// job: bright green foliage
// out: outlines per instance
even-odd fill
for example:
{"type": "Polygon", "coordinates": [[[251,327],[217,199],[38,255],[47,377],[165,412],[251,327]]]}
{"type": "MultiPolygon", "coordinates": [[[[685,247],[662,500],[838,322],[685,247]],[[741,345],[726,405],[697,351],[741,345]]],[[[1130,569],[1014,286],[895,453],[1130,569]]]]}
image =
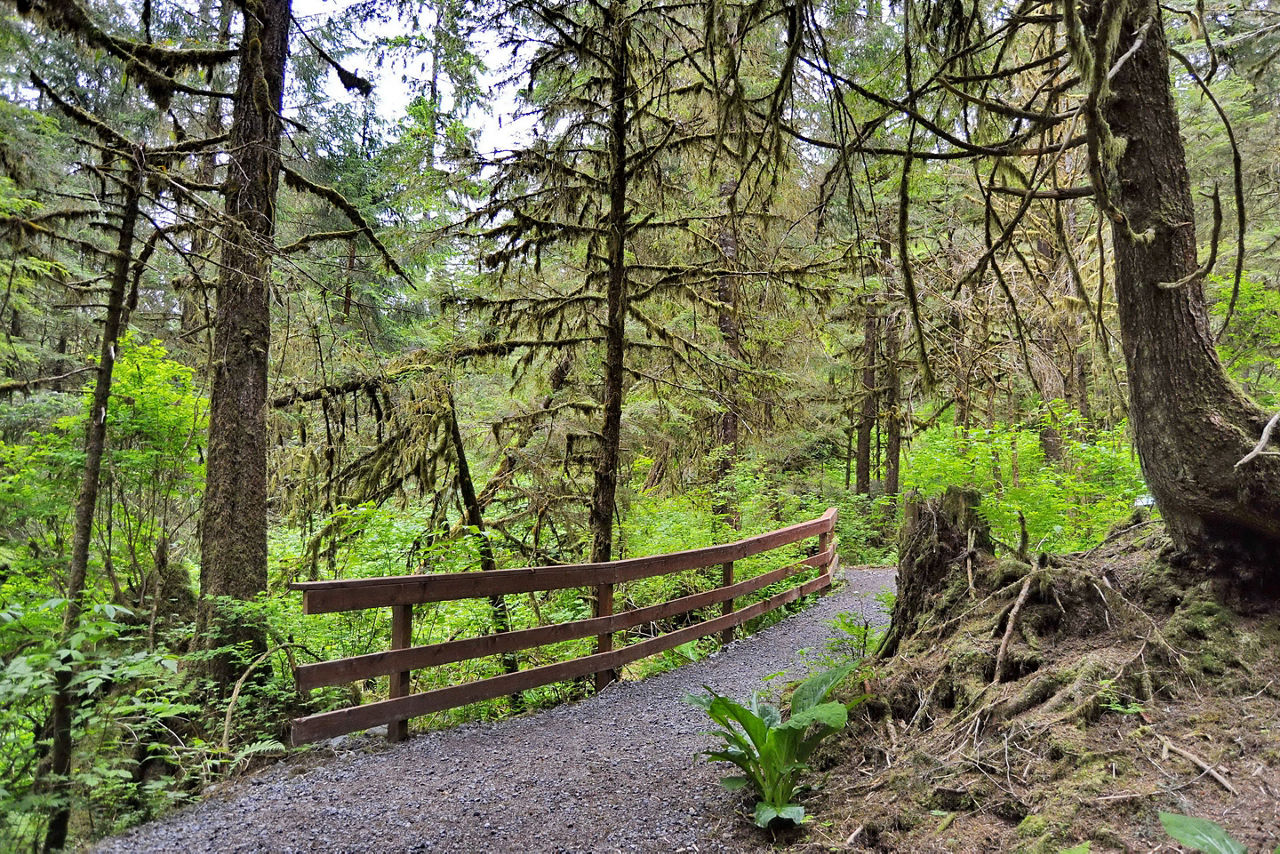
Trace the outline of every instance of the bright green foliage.
{"type": "MultiPolygon", "coordinates": [[[[144,589],[159,541],[173,539],[179,530],[191,529],[203,487],[204,466],[199,446],[206,421],[206,404],[194,388],[192,369],[170,359],[159,343],[143,344],[130,335],[120,343],[111,409],[108,448],[103,466],[104,493],[99,512],[100,539],[110,545],[111,562],[100,579],[115,592],[144,589]]],[[[11,566],[35,579],[64,570],[71,512],[84,463],[83,438],[92,396],[87,391],[74,414],[63,415],[68,395],[48,395],[0,408],[0,428],[18,434],[12,443],[0,439],[0,528],[9,542],[26,544],[8,555],[11,566]]]]}
{"type": "Polygon", "coordinates": [[[186,718],[204,714],[204,708],[188,704],[172,649],[186,641],[184,616],[172,611],[191,601],[190,580],[180,552],[163,548],[167,575],[160,577],[156,549],[190,527],[202,492],[203,470],[196,439],[204,429],[204,401],[195,391],[190,369],[168,358],[162,347],[128,338],[120,343],[103,484],[94,540],[104,546],[89,567],[88,609],[65,645],[59,645],[65,600],[50,592],[67,569],[72,510],[84,463],[83,439],[90,397],[67,394],[44,394],[0,407],[0,646],[5,666],[0,673],[0,834],[0,850],[19,850],[40,837],[54,794],[35,784],[57,669],[75,668],[77,751],[68,795],[101,834],[145,820],[186,795],[167,778],[152,779],[139,772],[143,766],[197,768],[209,758],[198,737],[182,732],[186,718]]]}
{"type": "Polygon", "coordinates": [[[1160,812],[1159,817],[1162,825],[1168,834],[1181,844],[1206,854],[1246,854],[1247,850],[1245,846],[1234,839],[1218,824],[1209,820],[1185,815],[1164,812],[1160,812]]]}
{"type": "MultiPolygon", "coordinates": [[[[1230,326],[1219,341],[1219,350],[1225,367],[1265,408],[1274,409],[1280,402],[1280,289],[1264,280],[1246,275],[1241,281],[1230,326]]],[[[1231,282],[1214,276],[1218,297],[1210,306],[1216,322],[1224,321],[1230,302],[1231,282]]]]}
{"type": "Polygon", "coordinates": [[[1036,425],[1001,426],[964,432],[948,425],[934,428],[917,437],[903,465],[903,485],[933,494],[955,484],[977,488],[984,496],[980,511],[989,521],[995,536],[1008,544],[1019,542],[1018,512],[1025,514],[1030,546],[1041,551],[1070,551],[1089,547],[1100,541],[1108,529],[1131,514],[1134,500],[1146,492],[1139,465],[1122,424],[1108,430],[1090,427],[1073,413],[1059,409],[1036,425]],[[1061,445],[1061,458],[1055,461],[1047,458],[1041,429],[1051,427],[1061,445]]]}
{"type": "Polygon", "coordinates": [[[33,785],[35,765],[42,750],[39,725],[46,719],[53,692],[55,673],[60,666],[75,666],[76,673],[72,686],[79,692],[75,726],[81,749],[72,770],[70,796],[77,807],[86,811],[101,833],[124,828],[155,815],[187,795],[163,779],[151,781],[137,772],[142,763],[189,764],[199,746],[154,737],[157,729],[179,727],[178,720],[203,713],[203,708],[184,701],[177,674],[177,657],[163,650],[149,650],[140,641],[136,615],[108,603],[100,603],[87,613],[65,647],[55,647],[64,601],[23,596],[23,601],[11,601],[0,613],[0,646],[15,651],[0,674],[0,816],[0,850],[21,850],[40,837],[45,814],[53,807],[55,794],[33,785]]]}
{"type": "Polygon", "coordinates": [[[741,770],[743,774],[724,777],[721,782],[727,789],[734,790],[750,786],[758,796],[753,818],[756,825],[765,829],[776,822],[798,824],[805,820],[804,808],[793,801],[801,790],[800,776],[809,769],[806,761],[824,738],[842,729],[847,721],[848,707],[840,702],[823,702],[834,687],[857,668],[856,663],[846,665],[812,675],[796,687],[791,699],[789,718],[784,722],[780,708],[763,701],[757,691],[745,706],[719,694],[708,687],[706,695],[687,695],[685,699],[705,711],[719,727],[713,734],[724,740],[725,747],[701,753],[710,759],[730,762],[741,770]]]}

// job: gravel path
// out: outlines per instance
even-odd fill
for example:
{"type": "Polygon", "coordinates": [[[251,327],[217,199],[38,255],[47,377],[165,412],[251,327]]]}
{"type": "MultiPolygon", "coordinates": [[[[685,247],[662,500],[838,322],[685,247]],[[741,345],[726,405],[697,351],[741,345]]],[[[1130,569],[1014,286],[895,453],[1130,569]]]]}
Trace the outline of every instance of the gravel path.
{"type": "Polygon", "coordinates": [[[740,698],[759,688],[763,678],[785,668],[789,678],[799,678],[807,668],[800,651],[822,652],[833,631],[828,621],[842,611],[883,618],[870,594],[893,586],[892,570],[849,571],[845,585],[810,608],[708,658],[642,681],[616,684],[582,702],[495,723],[478,723],[422,735],[385,748],[370,738],[349,739],[332,759],[289,759],[227,787],[175,815],[99,844],[99,852],[451,852],[746,852],[764,849],[739,814],[744,799],[716,785],[723,770],[693,756],[712,744],[704,714],[681,700],[704,685],[740,698]]]}

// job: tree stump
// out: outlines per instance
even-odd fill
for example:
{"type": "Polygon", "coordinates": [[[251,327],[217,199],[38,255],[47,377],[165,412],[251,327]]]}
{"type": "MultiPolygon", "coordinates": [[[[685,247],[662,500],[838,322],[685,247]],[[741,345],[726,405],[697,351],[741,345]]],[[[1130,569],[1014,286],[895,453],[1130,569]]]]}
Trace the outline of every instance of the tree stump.
{"type": "Polygon", "coordinates": [[[924,499],[916,492],[908,493],[904,504],[903,521],[899,536],[898,589],[890,627],[879,652],[881,658],[893,657],[901,640],[916,631],[918,618],[924,612],[933,593],[940,589],[951,570],[964,567],[966,557],[971,557],[971,532],[973,553],[991,553],[993,548],[987,523],[976,512],[982,498],[978,491],[949,487],[941,498],[924,499]]]}

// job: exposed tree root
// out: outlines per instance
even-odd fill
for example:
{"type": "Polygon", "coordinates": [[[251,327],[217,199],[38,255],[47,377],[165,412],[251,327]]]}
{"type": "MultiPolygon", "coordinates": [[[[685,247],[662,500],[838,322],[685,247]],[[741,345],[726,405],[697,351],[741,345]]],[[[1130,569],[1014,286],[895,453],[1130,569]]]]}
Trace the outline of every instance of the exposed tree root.
{"type": "Polygon", "coordinates": [[[820,812],[834,819],[830,832],[814,827],[815,845],[874,850],[1018,850],[1056,852],[1090,840],[1094,850],[1151,849],[1166,841],[1155,814],[1161,808],[1219,820],[1254,849],[1275,849],[1280,829],[1265,821],[1241,823],[1254,799],[1259,814],[1271,815],[1280,785],[1280,755],[1270,722],[1280,716],[1274,673],[1280,662],[1280,619],[1246,624],[1214,598],[1210,582],[1180,574],[1157,556],[1164,541],[1159,527],[1145,522],[1125,528],[1103,545],[1086,553],[1027,562],[973,554],[970,537],[989,544],[966,501],[954,495],[949,502],[906,509],[919,528],[903,532],[899,604],[890,633],[895,654],[881,659],[859,731],[827,756],[839,764],[820,812]]]}
{"type": "Polygon", "coordinates": [[[1018,615],[1026,600],[1031,588],[1032,576],[1028,575],[1022,585],[1019,595],[1010,612],[1006,622],[1006,628],[996,659],[994,671],[993,684],[1003,681],[1005,657],[1015,628],[1018,615]]]}

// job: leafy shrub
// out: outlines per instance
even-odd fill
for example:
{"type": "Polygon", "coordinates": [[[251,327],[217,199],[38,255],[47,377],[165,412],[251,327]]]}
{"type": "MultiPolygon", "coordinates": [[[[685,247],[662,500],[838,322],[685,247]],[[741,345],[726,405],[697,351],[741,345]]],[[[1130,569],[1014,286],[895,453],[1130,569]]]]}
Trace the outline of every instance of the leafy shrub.
{"type": "Polygon", "coordinates": [[[824,738],[842,729],[847,721],[848,707],[840,702],[823,702],[835,685],[855,670],[857,664],[849,664],[810,676],[796,688],[791,698],[789,718],[784,722],[779,708],[763,701],[757,691],[744,706],[707,688],[707,695],[686,695],[686,700],[706,712],[719,728],[712,733],[725,741],[723,749],[706,751],[699,755],[735,764],[743,774],[723,777],[720,783],[732,791],[750,786],[759,798],[752,816],[756,825],[764,829],[775,824],[798,824],[804,821],[804,807],[794,802],[801,789],[800,776],[809,769],[806,761],[824,738]]]}
{"type": "Polygon", "coordinates": [[[62,647],[59,643],[63,598],[43,599],[31,592],[10,597],[0,612],[0,648],[7,650],[0,676],[0,836],[0,850],[32,849],[43,835],[47,816],[64,796],[97,836],[113,832],[154,816],[187,796],[168,776],[154,777],[147,771],[187,764],[192,758],[191,741],[166,737],[174,729],[187,730],[182,721],[205,714],[205,709],[188,701],[178,670],[178,657],[161,648],[147,649],[144,628],[129,624],[135,615],[109,603],[94,604],[62,647]],[[47,749],[47,722],[58,670],[74,668],[76,750],[68,788],[62,793],[43,785],[36,766],[47,749]]]}
{"type": "Polygon", "coordinates": [[[33,400],[0,402],[0,680],[0,850],[30,849],[40,840],[50,811],[70,805],[77,839],[104,835],[155,815],[197,787],[208,753],[201,745],[197,720],[205,713],[178,672],[178,657],[173,651],[187,642],[194,599],[182,550],[171,545],[191,535],[205,475],[197,436],[204,430],[206,406],[195,386],[193,370],[168,357],[162,345],[128,336],[120,342],[95,534],[96,549],[88,568],[84,613],[64,642],[62,626],[67,600],[53,592],[65,588],[73,507],[84,468],[84,429],[91,415],[91,383],[79,393],[46,393],[33,400]],[[71,672],[75,749],[67,787],[52,786],[47,770],[50,709],[58,674],[71,672]]]}
{"type": "Polygon", "coordinates": [[[903,463],[903,486],[933,494],[953,485],[974,487],[984,495],[980,512],[990,522],[994,536],[1009,544],[1019,542],[1018,511],[1024,513],[1031,548],[1067,552],[1087,548],[1099,542],[1108,530],[1131,514],[1134,500],[1147,491],[1124,424],[1105,430],[1097,429],[1056,403],[1037,422],[1026,425],[1002,425],[966,431],[950,425],[940,425],[918,436],[903,463]],[[1048,459],[1041,431],[1054,431],[1061,443],[1061,459],[1048,459]]]}
{"type": "MultiPolygon", "coordinates": [[[[826,651],[828,655],[845,659],[864,659],[875,654],[878,650],[888,628],[888,623],[882,620],[865,617],[861,613],[841,612],[828,622],[836,635],[826,642],[826,651]]],[[[897,596],[891,591],[884,590],[874,594],[873,597],[880,605],[886,614],[891,614],[897,596]]]]}

